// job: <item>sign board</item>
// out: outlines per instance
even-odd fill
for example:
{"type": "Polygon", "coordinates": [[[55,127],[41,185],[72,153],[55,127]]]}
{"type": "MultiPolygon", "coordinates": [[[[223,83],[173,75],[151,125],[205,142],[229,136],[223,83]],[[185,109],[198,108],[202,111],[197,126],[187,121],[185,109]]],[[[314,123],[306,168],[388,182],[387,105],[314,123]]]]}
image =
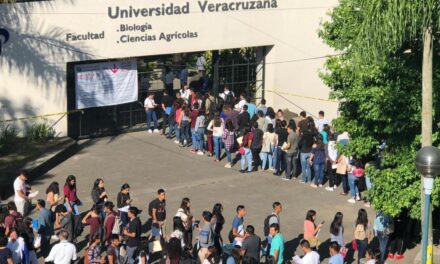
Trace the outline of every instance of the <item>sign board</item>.
{"type": "Polygon", "coordinates": [[[128,60],[126,61],[117,61],[100,63],[76,65],[75,68],[76,92],[76,108],[81,109],[95,107],[117,105],[132,102],[138,99],[137,60],[128,60]]]}

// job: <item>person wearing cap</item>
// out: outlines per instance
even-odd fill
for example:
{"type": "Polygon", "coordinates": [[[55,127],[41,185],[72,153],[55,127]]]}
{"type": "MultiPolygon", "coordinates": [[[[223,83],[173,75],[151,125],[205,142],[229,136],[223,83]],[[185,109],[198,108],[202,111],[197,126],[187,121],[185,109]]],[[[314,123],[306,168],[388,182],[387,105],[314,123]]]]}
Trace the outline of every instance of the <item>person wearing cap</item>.
{"type": "Polygon", "coordinates": [[[136,207],[131,206],[128,210],[128,214],[130,221],[128,227],[129,228],[124,228],[123,235],[127,236],[127,243],[126,241],[127,249],[127,259],[129,264],[134,264],[135,262],[135,258],[134,260],[135,254],[137,249],[140,244],[141,232],[141,222],[138,216],[139,209],[136,207]]]}

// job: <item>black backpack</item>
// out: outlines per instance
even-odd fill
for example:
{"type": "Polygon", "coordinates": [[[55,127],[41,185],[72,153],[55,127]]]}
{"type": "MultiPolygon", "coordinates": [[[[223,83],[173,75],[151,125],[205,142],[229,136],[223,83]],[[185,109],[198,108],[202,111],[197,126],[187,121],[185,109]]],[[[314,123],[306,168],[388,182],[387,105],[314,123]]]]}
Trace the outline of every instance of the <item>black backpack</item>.
{"type": "Polygon", "coordinates": [[[84,227],[83,223],[82,223],[80,215],[73,215],[72,220],[73,218],[73,238],[75,238],[79,237],[83,233],[84,227]]]}
{"type": "Polygon", "coordinates": [[[267,237],[269,234],[270,224],[269,226],[270,220],[272,217],[276,217],[276,215],[272,213],[273,214],[268,215],[265,219],[264,221],[264,225],[263,232],[265,237],[267,237]]]}
{"type": "Polygon", "coordinates": [[[12,227],[16,229],[17,233],[18,234],[20,235],[26,231],[26,227],[24,223],[24,218],[20,215],[15,216],[9,215],[13,218],[12,227]]]}

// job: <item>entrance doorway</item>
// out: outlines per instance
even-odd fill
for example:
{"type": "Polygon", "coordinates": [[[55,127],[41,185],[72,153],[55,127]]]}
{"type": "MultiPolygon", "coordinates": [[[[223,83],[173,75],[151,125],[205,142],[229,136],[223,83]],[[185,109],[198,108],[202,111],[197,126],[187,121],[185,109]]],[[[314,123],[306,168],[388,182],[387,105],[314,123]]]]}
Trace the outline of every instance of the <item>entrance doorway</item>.
{"type": "MultiPolygon", "coordinates": [[[[147,93],[151,92],[155,93],[155,103],[160,103],[165,85],[165,77],[168,72],[174,73],[173,90],[177,91],[181,88],[179,77],[183,68],[188,67],[188,84],[199,79],[200,75],[196,65],[198,56],[202,55],[205,59],[205,73],[209,80],[208,88],[216,96],[223,91],[225,84],[238,96],[244,92],[252,101],[256,101],[264,97],[265,69],[265,63],[266,47],[253,47],[248,48],[162,55],[154,56],[136,57],[138,64],[138,97],[137,101],[125,104],[111,106],[88,108],[68,115],[68,136],[76,139],[111,135],[130,130],[143,129],[146,120],[143,102],[147,93]]],[[[67,97],[68,111],[76,110],[75,79],[74,65],[96,63],[105,60],[95,61],[71,62],[67,63],[67,97]]],[[[157,117],[160,118],[160,110],[157,117]]]]}

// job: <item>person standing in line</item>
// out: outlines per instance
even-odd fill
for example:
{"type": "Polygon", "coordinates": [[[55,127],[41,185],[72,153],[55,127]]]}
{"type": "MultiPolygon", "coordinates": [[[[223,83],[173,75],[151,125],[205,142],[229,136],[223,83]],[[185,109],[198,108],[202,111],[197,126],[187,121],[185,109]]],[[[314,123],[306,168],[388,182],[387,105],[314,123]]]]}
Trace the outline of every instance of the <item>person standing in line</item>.
{"type": "Polygon", "coordinates": [[[201,53],[197,55],[196,65],[197,71],[198,69],[199,74],[203,72],[204,71],[205,71],[206,60],[203,55],[202,53],[201,53]]]}
{"type": "Polygon", "coordinates": [[[184,87],[182,86],[188,83],[188,79],[189,73],[188,68],[186,64],[187,63],[183,63],[183,68],[180,73],[180,76],[179,76],[181,88],[184,87]]]}
{"type": "Polygon", "coordinates": [[[209,248],[214,246],[214,235],[213,228],[211,224],[212,214],[208,211],[204,211],[202,214],[203,222],[204,222],[203,226],[200,230],[199,236],[200,248],[198,254],[199,260],[200,258],[200,263],[204,263],[207,253],[209,248]]]}
{"type": "Polygon", "coordinates": [[[247,101],[248,102],[247,105],[248,109],[247,110],[250,116],[251,120],[255,120],[253,119],[256,114],[256,112],[257,108],[255,104],[251,102],[250,98],[248,98],[247,101]]]}
{"type": "Polygon", "coordinates": [[[266,252],[268,256],[269,254],[273,237],[270,233],[270,226],[273,224],[278,224],[279,229],[280,227],[280,214],[282,211],[282,206],[280,202],[275,202],[272,204],[273,212],[266,218],[267,220],[267,228],[266,226],[266,222],[264,227],[263,234],[265,235],[267,242],[267,247],[266,252]]]}
{"type": "Polygon", "coordinates": [[[197,149],[197,155],[204,155],[204,146],[205,126],[205,121],[206,119],[205,114],[203,110],[199,110],[198,115],[196,119],[195,127],[196,135],[196,142],[193,142],[193,143],[197,149]]]}
{"type": "Polygon", "coordinates": [[[259,236],[255,235],[255,230],[253,226],[249,224],[246,228],[245,233],[244,241],[243,241],[241,250],[241,254],[243,257],[243,262],[249,264],[259,264],[260,262],[261,240],[259,236]]]}
{"type": "Polygon", "coordinates": [[[112,234],[110,237],[110,244],[108,248],[107,249],[107,255],[108,263],[111,264],[122,264],[124,263],[122,260],[120,253],[120,242],[119,235],[115,234],[112,234]]]}
{"type": "Polygon", "coordinates": [[[240,136],[244,136],[245,134],[244,132],[245,130],[250,128],[250,116],[248,112],[247,111],[247,105],[244,105],[242,110],[239,113],[237,119],[238,131],[240,136]]]}
{"type": "Polygon", "coordinates": [[[51,250],[48,257],[45,258],[45,262],[52,262],[55,264],[69,264],[76,260],[77,258],[75,245],[74,245],[68,241],[69,237],[69,233],[65,230],[61,230],[59,236],[60,241],[59,243],[54,245],[51,250]]]}
{"type": "Polygon", "coordinates": [[[380,210],[376,213],[376,217],[374,221],[373,228],[375,236],[378,238],[379,242],[379,248],[381,255],[381,260],[385,260],[385,256],[390,234],[394,233],[394,223],[392,217],[380,210]]]}
{"type": "Polygon", "coordinates": [[[127,236],[127,243],[126,241],[127,249],[127,259],[129,264],[133,264],[137,261],[134,259],[136,251],[140,244],[141,234],[141,222],[139,218],[138,217],[138,209],[135,207],[130,207],[128,211],[128,215],[130,219],[130,222],[128,228],[124,228],[123,235],[127,236]]]}
{"type": "Polygon", "coordinates": [[[277,136],[274,132],[274,128],[272,123],[268,124],[267,129],[263,136],[263,142],[262,149],[260,153],[260,158],[262,162],[262,169],[265,170],[266,168],[266,162],[268,162],[268,166],[269,170],[274,171],[273,156],[273,152],[277,142],[277,136]]]}
{"type": "Polygon", "coordinates": [[[251,150],[253,162],[253,171],[258,171],[258,168],[261,162],[260,157],[260,153],[262,148],[264,132],[259,128],[258,129],[258,124],[257,122],[253,122],[253,132],[252,130],[253,137],[251,145],[251,150]]]}
{"type": "Polygon", "coordinates": [[[314,144],[314,137],[312,133],[312,129],[314,129],[314,123],[309,121],[308,122],[308,129],[304,130],[301,135],[299,140],[298,147],[299,145],[300,158],[302,174],[303,179],[300,183],[306,183],[311,182],[311,169],[309,161],[310,156],[313,144],[314,144]]]}
{"type": "Polygon", "coordinates": [[[201,110],[200,108],[200,104],[196,101],[193,108],[190,112],[190,116],[189,114],[190,120],[190,127],[191,141],[192,145],[190,151],[192,153],[197,153],[197,152],[199,148],[198,144],[197,129],[196,127],[197,119],[201,110]]]}
{"type": "Polygon", "coordinates": [[[276,176],[280,176],[284,169],[285,171],[286,164],[286,160],[285,153],[283,150],[283,146],[288,143],[286,143],[288,138],[288,132],[286,128],[287,124],[288,123],[284,120],[280,120],[282,121],[278,121],[278,128],[275,129],[275,133],[277,134],[277,138],[276,159],[275,170],[276,170],[274,174],[276,176]]]}
{"type": "Polygon", "coordinates": [[[152,235],[157,237],[157,236],[161,237],[162,236],[167,232],[163,229],[165,229],[166,213],[166,202],[165,198],[166,198],[165,190],[161,189],[160,188],[157,192],[157,198],[151,202],[151,212],[152,222],[152,235]]]}
{"type": "MultiPolygon", "coordinates": [[[[25,249],[24,241],[23,238],[18,235],[16,230],[15,229],[11,229],[9,233],[9,238],[8,242],[7,247],[11,251],[12,255],[13,263],[17,264],[22,263],[23,257],[23,253],[25,249]]],[[[0,263],[5,263],[3,262],[0,261],[0,263]]],[[[0,259],[1,261],[1,256],[0,259]]]]}
{"type": "Polygon", "coordinates": [[[91,193],[92,200],[97,209],[98,209],[101,220],[103,220],[105,216],[104,214],[103,207],[104,203],[106,202],[108,198],[105,190],[104,181],[99,178],[95,180],[91,193]]]}
{"type": "MultiPolygon", "coordinates": [[[[23,216],[18,212],[16,206],[14,202],[11,201],[7,203],[8,214],[9,215],[5,216],[4,221],[5,235],[9,235],[12,229],[17,229],[18,227],[18,222],[23,220],[23,216]]],[[[21,231],[19,230],[18,230],[16,231],[21,231]]]]}
{"type": "Polygon", "coordinates": [[[109,201],[108,201],[103,204],[105,216],[103,223],[104,234],[103,238],[103,242],[107,245],[111,244],[110,237],[114,229],[114,225],[117,224],[116,221],[117,214],[114,210],[114,206],[113,202],[109,201]]]}
{"type": "Polygon", "coordinates": [[[287,145],[285,146],[284,151],[286,151],[286,164],[285,177],[282,177],[283,180],[290,180],[294,177],[296,176],[298,151],[298,137],[296,133],[296,128],[294,124],[294,123],[290,125],[289,125],[287,129],[288,135],[287,141],[287,145]]]}
{"type": "Polygon", "coordinates": [[[309,210],[306,215],[306,218],[304,222],[304,239],[306,239],[311,247],[315,248],[319,247],[318,233],[319,233],[322,227],[324,222],[318,225],[315,224],[316,217],[317,213],[313,210],[309,210]]]}
{"type": "Polygon", "coordinates": [[[180,129],[181,136],[180,145],[181,147],[185,147],[189,143],[190,135],[190,107],[186,105],[183,105],[181,113],[180,111],[180,116],[178,120],[178,122],[180,129]]]}
{"type": "Polygon", "coordinates": [[[59,183],[55,181],[51,183],[46,190],[46,200],[49,204],[49,207],[52,212],[56,211],[55,210],[55,208],[58,204],[62,204],[63,198],[60,194],[59,185],[59,183]]]}
{"type": "MultiPolygon", "coordinates": [[[[241,93],[239,99],[240,99],[239,101],[234,107],[238,112],[242,112],[243,110],[248,111],[248,105],[247,107],[248,102],[246,100],[246,95],[245,93],[241,93]],[[246,104],[246,109],[244,109],[244,107],[246,104]]],[[[250,119],[250,115],[249,116],[249,121],[250,119]]],[[[251,113],[247,113],[249,114],[251,113]]],[[[255,109],[254,110],[255,112],[255,109]]]]}
{"type": "Polygon", "coordinates": [[[318,130],[318,132],[321,132],[324,128],[324,126],[329,124],[329,121],[324,118],[324,111],[320,110],[322,111],[319,111],[318,115],[318,119],[316,121],[316,127],[318,130]]]}
{"type": "Polygon", "coordinates": [[[220,162],[221,152],[221,141],[223,133],[224,128],[224,124],[218,113],[216,113],[213,120],[211,120],[207,127],[208,131],[212,131],[213,139],[214,144],[215,162],[220,162]]]}
{"type": "Polygon", "coordinates": [[[121,186],[121,187],[120,191],[117,196],[117,205],[120,218],[121,222],[123,228],[127,226],[129,222],[128,213],[128,209],[132,203],[132,199],[130,197],[130,186],[126,183],[121,186]]]}
{"type": "Polygon", "coordinates": [[[95,205],[93,205],[92,209],[86,214],[82,220],[82,224],[90,226],[89,231],[88,240],[89,238],[89,244],[91,243],[93,238],[98,234],[102,234],[103,228],[102,224],[103,222],[101,219],[100,213],[100,209],[95,205]]]}
{"type": "Polygon", "coordinates": [[[63,189],[64,193],[65,205],[66,209],[76,215],[80,215],[78,208],[82,203],[81,202],[77,196],[76,179],[77,178],[73,175],[69,175],[67,178],[63,189]]]}
{"type": "Polygon", "coordinates": [[[43,256],[47,256],[49,252],[50,246],[50,240],[52,236],[54,233],[53,227],[52,214],[49,210],[45,208],[45,201],[41,199],[37,199],[37,208],[39,212],[38,215],[38,233],[41,237],[41,246],[40,250],[43,256]]]}
{"type": "Polygon", "coordinates": [[[231,168],[232,166],[232,153],[234,152],[235,140],[235,129],[233,123],[231,119],[228,119],[226,122],[225,127],[223,131],[222,139],[225,147],[225,150],[227,158],[227,162],[225,166],[225,168],[231,168]]]}
{"type": "Polygon", "coordinates": [[[243,140],[239,152],[240,150],[241,158],[241,168],[240,172],[242,173],[249,172],[249,174],[252,170],[252,156],[251,147],[253,139],[253,134],[251,130],[250,132],[250,128],[245,128],[244,133],[243,140]],[[246,170],[245,166],[247,160],[247,170],[246,170]]]}
{"type": "Polygon", "coordinates": [[[359,178],[363,176],[364,172],[361,161],[359,160],[348,159],[348,160],[347,164],[351,165],[347,167],[350,169],[347,169],[348,179],[351,195],[352,197],[347,201],[350,203],[354,203],[357,201],[361,201],[359,188],[358,188],[357,184],[359,178]]]}
{"type": "Polygon", "coordinates": [[[260,102],[260,104],[256,111],[257,114],[260,110],[263,114],[263,116],[266,116],[267,111],[268,107],[266,105],[266,99],[262,98],[260,102]]]}
{"type": "Polygon", "coordinates": [[[192,243],[193,231],[192,229],[193,225],[193,216],[191,213],[191,206],[190,199],[186,197],[182,199],[180,207],[177,211],[176,216],[180,218],[183,226],[184,228],[183,236],[184,240],[184,244],[188,246],[189,248],[192,247],[192,243]]]}
{"type": "Polygon", "coordinates": [[[68,235],[64,237],[67,240],[72,243],[74,239],[73,227],[74,223],[73,222],[73,214],[72,212],[67,210],[67,209],[64,205],[60,204],[55,209],[56,217],[56,221],[54,225],[55,228],[60,228],[65,231],[66,231],[68,235]]]}
{"type": "Polygon", "coordinates": [[[231,234],[233,239],[234,240],[230,242],[235,246],[241,246],[244,238],[244,218],[246,214],[246,210],[244,205],[238,205],[236,211],[236,215],[233,220],[232,223],[232,227],[231,234]]]}
{"type": "Polygon", "coordinates": [[[335,215],[333,220],[330,226],[330,241],[332,242],[336,242],[341,247],[345,247],[344,239],[343,234],[344,236],[343,216],[342,212],[337,212],[335,215]]]}
{"type": "Polygon", "coordinates": [[[30,217],[26,217],[23,221],[24,225],[24,229],[22,233],[20,235],[23,239],[25,246],[25,250],[24,254],[26,261],[27,264],[38,264],[38,261],[36,253],[35,242],[35,236],[33,231],[33,227],[32,220],[30,217]]]}
{"type": "Polygon", "coordinates": [[[338,153],[336,148],[336,144],[332,133],[329,133],[328,136],[329,142],[327,146],[326,157],[327,155],[326,163],[327,171],[327,175],[329,182],[329,186],[325,188],[328,191],[333,191],[337,189],[338,177],[336,173],[337,167],[337,163],[338,153]]]}
{"type": "Polygon", "coordinates": [[[157,116],[155,110],[155,109],[158,105],[155,103],[154,98],[154,94],[150,92],[147,96],[144,102],[144,106],[146,113],[146,123],[147,121],[146,127],[148,132],[151,133],[159,133],[158,127],[157,116]],[[150,129],[151,121],[153,121],[154,125],[154,131],[150,129]]]}
{"type": "Polygon", "coordinates": [[[315,174],[314,184],[313,182],[310,186],[314,188],[321,187],[319,188],[323,187],[324,175],[324,170],[326,159],[325,146],[320,135],[318,135],[317,141],[313,144],[309,159],[310,166],[313,166],[315,174]]]}
{"type": "Polygon", "coordinates": [[[172,97],[171,97],[166,89],[163,91],[163,95],[161,103],[162,113],[162,135],[166,136],[166,138],[170,139],[172,135],[172,131],[170,128],[167,134],[166,132],[166,128],[169,127],[170,123],[170,117],[172,109],[173,101],[172,97]]]}
{"type": "Polygon", "coordinates": [[[14,192],[15,192],[14,199],[15,204],[17,208],[17,212],[19,212],[24,218],[28,213],[28,202],[32,200],[31,199],[28,195],[28,189],[27,191],[26,181],[28,180],[29,174],[26,170],[22,170],[20,174],[15,180],[13,184],[14,192]]]}
{"type": "Polygon", "coordinates": [[[274,260],[270,263],[278,264],[281,264],[285,262],[283,257],[284,253],[284,238],[282,234],[280,232],[279,225],[274,223],[274,224],[270,225],[270,234],[273,238],[272,239],[269,256],[274,260]]]}

